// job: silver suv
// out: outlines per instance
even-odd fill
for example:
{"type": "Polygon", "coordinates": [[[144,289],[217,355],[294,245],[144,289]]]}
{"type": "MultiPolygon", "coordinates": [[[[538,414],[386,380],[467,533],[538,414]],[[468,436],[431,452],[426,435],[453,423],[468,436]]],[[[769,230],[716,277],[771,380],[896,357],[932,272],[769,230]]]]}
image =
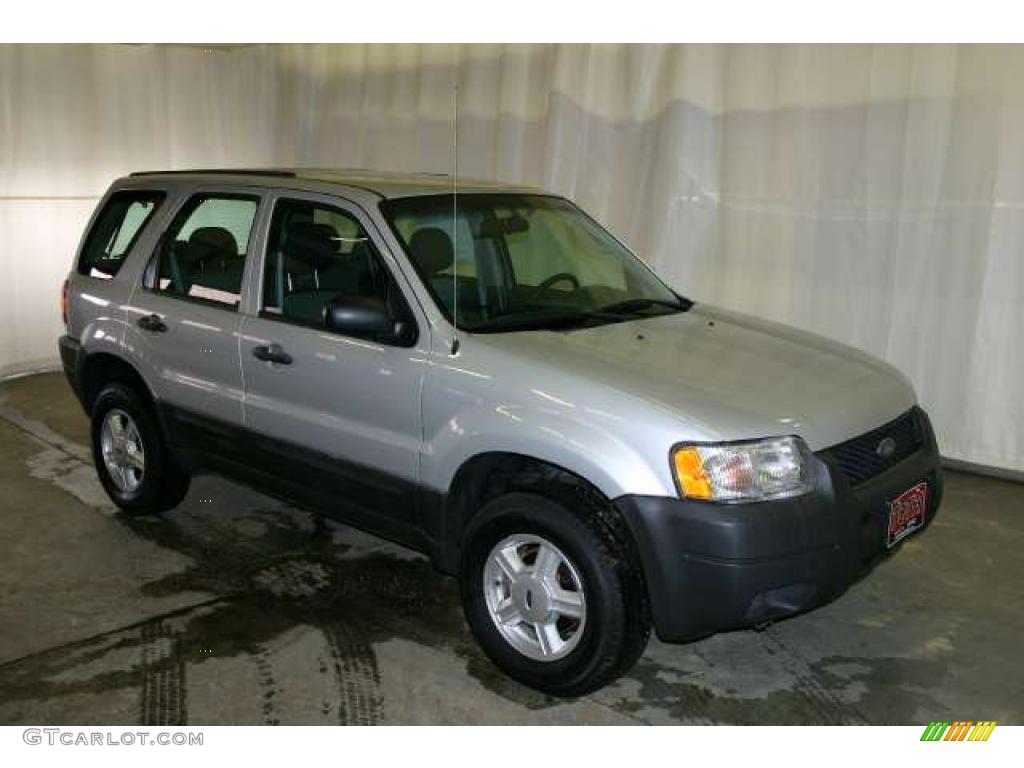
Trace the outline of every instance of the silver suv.
{"type": "Polygon", "coordinates": [[[439,570],[459,577],[466,619],[479,644],[502,670],[527,685],[558,695],[577,695],[605,684],[638,660],[653,626],[661,639],[681,642],[724,629],[756,625],[812,608],[836,596],[898,542],[930,523],[942,495],[939,457],[930,423],[905,376],[874,358],[823,338],[688,300],[674,292],[620,242],[563,197],[526,188],[461,181],[455,195],[450,178],[307,170],[236,170],[137,173],[114,183],[91,220],[63,294],[66,330],[59,347],[70,382],[92,420],[92,443],[99,480],[126,514],[156,513],[179,504],[195,471],[213,470],[428,554],[439,570]]]}

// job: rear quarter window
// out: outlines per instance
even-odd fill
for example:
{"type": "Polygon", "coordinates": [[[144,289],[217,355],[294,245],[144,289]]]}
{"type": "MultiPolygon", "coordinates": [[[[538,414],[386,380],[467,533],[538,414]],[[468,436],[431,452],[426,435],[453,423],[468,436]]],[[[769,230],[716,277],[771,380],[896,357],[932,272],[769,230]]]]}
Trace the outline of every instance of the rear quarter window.
{"type": "Polygon", "coordinates": [[[117,274],[142,230],[165,198],[165,193],[157,191],[125,190],[114,193],[108,198],[88,234],[78,264],[78,273],[107,280],[117,274]]]}

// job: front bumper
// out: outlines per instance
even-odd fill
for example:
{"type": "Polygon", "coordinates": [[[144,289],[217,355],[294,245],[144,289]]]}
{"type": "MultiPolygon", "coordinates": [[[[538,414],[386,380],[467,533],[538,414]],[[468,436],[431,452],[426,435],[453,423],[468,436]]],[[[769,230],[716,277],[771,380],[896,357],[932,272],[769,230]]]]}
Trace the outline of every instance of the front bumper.
{"type": "Polygon", "coordinates": [[[723,630],[754,625],[814,608],[837,596],[886,554],[887,501],[924,479],[930,487],[924,528],[931,524],[943,494],[940,458],[931,425],[925,413],[918,408],[923,440],[921,449],[867,481],[853,487],[833,460],[821,453],[812,462],[815,491],[797,498],[767,502],[729,505],[662,497],[624,496],[614,502],[631,529],[641,556],[656,630],[662,641],[683,641],[723,630]]]}

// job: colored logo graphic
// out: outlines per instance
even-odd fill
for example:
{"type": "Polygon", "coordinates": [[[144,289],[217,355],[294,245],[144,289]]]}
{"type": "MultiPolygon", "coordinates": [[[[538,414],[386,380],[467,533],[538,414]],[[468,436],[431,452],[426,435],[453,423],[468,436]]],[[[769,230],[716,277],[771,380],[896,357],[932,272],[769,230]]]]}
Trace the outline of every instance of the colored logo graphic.
{"type": "Polygon", "coordinates": [[[997,724],[995,721],[984,721],[974,722],[970,721],[938,722],[933,721],[929,723],[921,737],[920,741],[987,741],[992,732],[997,724]]]}

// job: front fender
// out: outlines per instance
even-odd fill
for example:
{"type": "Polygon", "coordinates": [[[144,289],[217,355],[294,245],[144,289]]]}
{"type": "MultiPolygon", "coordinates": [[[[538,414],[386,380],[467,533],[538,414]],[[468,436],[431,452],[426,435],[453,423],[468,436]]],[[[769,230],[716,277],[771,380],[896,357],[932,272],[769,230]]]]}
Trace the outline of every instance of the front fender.
{"type": "Polygon", "coordinates": [[[667,448],[664,469],[661,473],[633,447],[625,442],[602,423],[602,419],[558,412],[557,408],[539,408],[520,405],[480,406],[460,412],[443,421],[426,439],[422,470],[423,484],[440,493],[447,493],[460,467],[476,455],[495,452],[524,455],[561,467],[587,480],[609,498],[631,493],[662,496],[675,493],[668,475],[667,448]]]}

